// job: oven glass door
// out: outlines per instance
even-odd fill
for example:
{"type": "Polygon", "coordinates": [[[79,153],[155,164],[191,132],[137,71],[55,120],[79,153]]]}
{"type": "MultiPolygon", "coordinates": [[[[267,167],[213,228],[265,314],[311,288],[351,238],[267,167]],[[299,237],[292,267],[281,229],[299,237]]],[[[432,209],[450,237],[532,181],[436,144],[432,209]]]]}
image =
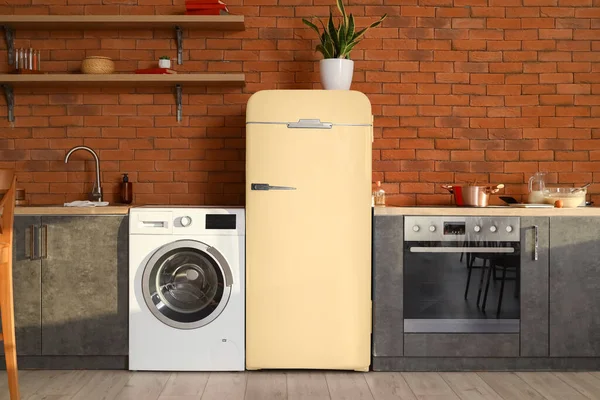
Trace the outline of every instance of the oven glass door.
{"type": "Polygon", "coordinates": [[[405,332],[519,332],[520,320],[520,281],[520,246],[518,242],[459,242],[404,242],[404,308],[405,332]]]}

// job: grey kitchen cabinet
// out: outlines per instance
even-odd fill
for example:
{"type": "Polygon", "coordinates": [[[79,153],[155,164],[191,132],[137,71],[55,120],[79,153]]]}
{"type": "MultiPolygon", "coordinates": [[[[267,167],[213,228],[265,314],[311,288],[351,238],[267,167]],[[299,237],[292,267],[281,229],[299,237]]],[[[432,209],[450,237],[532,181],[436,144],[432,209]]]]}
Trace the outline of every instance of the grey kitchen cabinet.
{"type": "Polygon", "coordinates": [[[47,254],[42,261],[42,355],[128,355],[128,284],[128,229],[127,218],[122,216],[57,216],[43,218],[41,223],[47,227],[47,254]]]}
{"type": "Polygon", "coordinates": [[[548,357],[549,353],[548,332],[549,292],[549,263],[550,217],[521,217],[520,221],[521,237],[521,268],[520,275],[521,279],[520,292],[521,303],[520,356],[525,357],[548,357]]]}
{"type": "Polygon", "coordinates": [[[15,221],[16,231],[14,241],[15,256],[14,275],[15,301],[15,315],[17,326],[17,344],[20,355],[61,356],[104,356],[127,355],[128,351],[128,216],[53,216],[31,217],[16,216],[15,221]],[[35,260],[29,259],[32,238],[34,242],[33,251],[39,258],[35,260]]]}
{"type": "Polygon", "coordinates": [[[600,217],[551,217],[550,222],[550,261],[549,348],[551,357],[600,357],[600,314],[598,310],[600,303],[600,217]]]}
{"type": "MultiPolygon", "coordinates": [[[[13,280],[15,323],[17,350],[18,356],[41,356],[41,261],[36,258],[39,245],[38,231],[41,224],[41,218],[36,216],[15,216],[13,239],[13,280]]],[[[0,345],[0,353],[4,354],[4,348],[0,345]]]]}
{"type": "Polygon", "coordinates": [[[403,232],[404,216],[398,215],[396,216],[375,216],[373,220],[373,291],[374,295],[373,336],[373,355],[381,357],[388,356],[402,357],[404,350],[404,340],[403,333],[404,329],[403,310],[403,232]]]}

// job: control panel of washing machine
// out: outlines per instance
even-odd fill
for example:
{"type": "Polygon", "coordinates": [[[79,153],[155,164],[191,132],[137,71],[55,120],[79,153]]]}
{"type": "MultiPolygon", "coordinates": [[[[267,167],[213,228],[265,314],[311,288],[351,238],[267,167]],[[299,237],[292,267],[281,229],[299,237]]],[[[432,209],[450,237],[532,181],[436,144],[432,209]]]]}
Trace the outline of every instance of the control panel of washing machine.
{"type": "Polygon", "coordinates": [[[174,224],[175,228],[187,228],[203,226],[204,230],[229,230],[227,229],[235,230],[237,226],[236,215],[234,214],[204,214],[206,215],[198,216],[184,215],[175,217],[174,224]]]}

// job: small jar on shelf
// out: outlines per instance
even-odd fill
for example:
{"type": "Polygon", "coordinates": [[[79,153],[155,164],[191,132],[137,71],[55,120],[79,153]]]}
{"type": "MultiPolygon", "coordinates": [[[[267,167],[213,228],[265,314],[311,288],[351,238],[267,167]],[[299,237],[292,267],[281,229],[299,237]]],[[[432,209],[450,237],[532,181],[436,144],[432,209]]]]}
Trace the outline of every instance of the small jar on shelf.
{"type": "Polygon", "coordinates": [[[33,48],[27,49],[20,48],[15,50],[14,61],[15,72],[21,74],[41,74],[41,50],[34,50],[33,48]]]}

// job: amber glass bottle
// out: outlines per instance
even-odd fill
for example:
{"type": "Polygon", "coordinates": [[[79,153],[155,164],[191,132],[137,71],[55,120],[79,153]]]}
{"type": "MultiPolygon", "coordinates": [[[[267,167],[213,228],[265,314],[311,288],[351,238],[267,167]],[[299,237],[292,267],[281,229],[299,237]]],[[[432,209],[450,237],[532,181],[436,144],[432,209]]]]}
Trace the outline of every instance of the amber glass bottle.
{"type": "Polygon", "coordinates": [[[131,204],[133,199],[132,184],[129,180],[128,175],[126,172],[124,175],[123,173],[123,180],[121,186],[121,202],[124,204],[131,204]]]}

